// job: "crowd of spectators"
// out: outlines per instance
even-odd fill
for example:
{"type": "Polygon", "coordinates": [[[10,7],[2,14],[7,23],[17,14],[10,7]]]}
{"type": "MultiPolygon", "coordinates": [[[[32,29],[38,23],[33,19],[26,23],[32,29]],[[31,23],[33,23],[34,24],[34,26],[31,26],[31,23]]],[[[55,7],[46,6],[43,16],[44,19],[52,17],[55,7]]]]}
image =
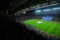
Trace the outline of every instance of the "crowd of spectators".
{"type": "Polygon", "coordinates": [[[56,38],[52,37],[51,36],[49,37],[50,36],[44,33],[44,32],[39,31],[32,28],[33,30],[29,30],[27,27],[30,27],[24,24],[19,22],[17,22],[8,18],[7,16],[2,16],[2,15],[0,15],[0,37],[2,38],[0,40],[2,39],[2,40],[58,40],[56,38]],[[47,36],[45,37],[45,36],[47,36]],[[34,31],[33,30],[34,30],[34,31]]]}

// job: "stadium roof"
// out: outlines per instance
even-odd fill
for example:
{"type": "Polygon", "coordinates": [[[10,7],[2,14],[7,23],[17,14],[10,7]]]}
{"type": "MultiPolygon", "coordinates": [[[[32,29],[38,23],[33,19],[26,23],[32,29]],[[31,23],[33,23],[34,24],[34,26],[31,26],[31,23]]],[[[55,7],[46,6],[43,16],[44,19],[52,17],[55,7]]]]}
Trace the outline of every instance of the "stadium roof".
{"type": "Polygon", "coordinates": [[[15,13],[15,12],[25,8],[29,8],[30,6],[34,6],[38,4],[48,3],[54,1],[59,2],[59,0],[55,1],[57,0],[47,0],[49,1],[45,0],[28,0],[25,2],[21,5],[20,5],[14,9],[13,8],[13,12],[11,13],[15,13]]]}
{"type": "MultiPolygon", "coordinates": [[[[39,3],[40,4],[48,2],[48,3],[52,1],[55,1],[53,0],[47,0],[49,1],[45,0],[1,0],[0,3],[0,10],[4,11],[9,10],[9,12],[14,13],[17,11],[22,9],[25,8],[35,5],[39,3]]],[[[60,0],[54,0],[59,2],[60,0]]]]}

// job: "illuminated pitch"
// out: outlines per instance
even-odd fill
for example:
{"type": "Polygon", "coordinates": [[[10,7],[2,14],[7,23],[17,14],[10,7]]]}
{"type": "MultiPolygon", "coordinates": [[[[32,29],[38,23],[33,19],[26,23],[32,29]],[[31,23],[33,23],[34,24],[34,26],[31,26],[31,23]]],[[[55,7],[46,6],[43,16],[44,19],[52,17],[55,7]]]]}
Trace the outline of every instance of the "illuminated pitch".
{"type": "Polygon", "coordinates": [[[60,22],[49,21],[36,19],[30,19],[32,20],[27,20],[23,22],[27,25],[31,25],[30,26],[39,30],[41,30],[48,33],[48,34],[52,34],[53,36],[60,37],[60,22]]]}

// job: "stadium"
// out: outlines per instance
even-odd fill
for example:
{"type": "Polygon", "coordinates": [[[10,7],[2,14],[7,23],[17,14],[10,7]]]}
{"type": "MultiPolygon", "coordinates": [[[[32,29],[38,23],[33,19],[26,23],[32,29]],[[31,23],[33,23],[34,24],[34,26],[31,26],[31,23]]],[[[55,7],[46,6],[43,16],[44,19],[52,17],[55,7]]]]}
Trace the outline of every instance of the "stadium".
{"type": "Polygon", "coordinates": [[[16,17],[17,16],[20,18],[17,18],[19,22],[21,22],[27,26],[26,28],[30,30],[32,30],[36,32],[37,34],[41,34],[43,37],[50,38],[50,36],[54,38],[60,38],[60,12],[59,14],[60,10],[60,4],[58,3],[53,3],[49,4],[45,3],[47,4],[41,4],[44,6],[42,6],[38,4],[36,5],[38,6],[29,7],[31,8],[26,8],[21,10],[16,13],[16,17]]]}
{"type": "Polygon", "coordinates": [[[0,40],[60,40],[60,0],[1,0],[0,3],[0,40]]]}

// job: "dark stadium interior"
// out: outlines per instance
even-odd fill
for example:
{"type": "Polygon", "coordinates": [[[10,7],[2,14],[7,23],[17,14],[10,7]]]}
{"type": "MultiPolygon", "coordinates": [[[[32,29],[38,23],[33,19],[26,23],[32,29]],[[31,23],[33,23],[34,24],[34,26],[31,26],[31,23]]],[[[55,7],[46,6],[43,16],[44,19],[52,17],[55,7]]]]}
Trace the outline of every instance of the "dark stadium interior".
{"type": "MultiPolygon", "coordinates": [[[[0,0],[0,40],[60,40],[60,37],[59,38],[53,37],[50,35],[44,33],[44,32],[39,33],[40,31],[39,30],[36,30],[32,28],[27,28],[31,26],[29,26],[23,23],[23,21],[25,21],[25,20],[29,20],[29,19],[42,19],[42,17],[47,15],[52,15],[53,17],[52,21],[60,22],[60,9],[55,11],[50,11],[50,12],[42,12],[42,13],[37,15],[37,14],[35,14],[35,9],[33,8],[33,6],[36,6],[38,4],[41,5],[47,3],[47,5],[50,5],[50,2],[52,5],[53,3],[58,3],[60,8],[60,0],[0,0]],[[32,11],[30,7],[32,7],[33,10],[32,11]],[[25,11],[26,11],[26,14],[25,14],[25,11]],[[52,1],[53,3],[51,3],[52,1]],[[25,9],[27,9],[25,10],[25,9]],[[32,30],[31,29],[32,29],[32,30]]],[[[39,6],[40,7],[40,6],[39,6]]],[[[44,9],[44,8],[43,9],[44,9]]]]}

